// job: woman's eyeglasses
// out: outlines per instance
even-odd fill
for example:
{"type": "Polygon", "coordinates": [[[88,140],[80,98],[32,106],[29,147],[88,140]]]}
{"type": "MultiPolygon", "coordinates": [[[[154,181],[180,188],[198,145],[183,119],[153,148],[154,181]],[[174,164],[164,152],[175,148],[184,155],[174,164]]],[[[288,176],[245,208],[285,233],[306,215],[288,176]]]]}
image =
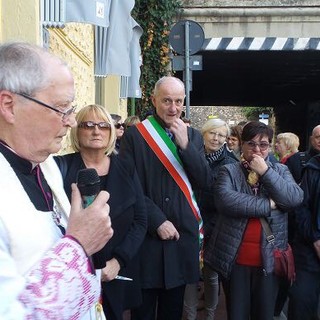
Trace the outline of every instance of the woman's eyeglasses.
{"type": "Polygon", "coordinates": [[[268,142],[263,142],[257,143],[253,141],[246,141],[245,143],[247,144],[250,149],[254,149],[258,146],[261,151],[264,151],[268,149],[270,145],[268,142]]]}
{"type": "Polygon", "coordinates": [[[110,129],[111,127],[110,123],[106,122],[101,122],[97,123],[90,121],[86,121],[78,124],[78,128],[83,128],[89,130],[93,130],[97,126],[99,129],[104,130],[110,129]]]}
{"type": "Polygon", "coordinates": [[[211,134],[213,136],[218,138],[219,139],[225,139],[226,137],[227,136],[220,133],[211,131],[208,133],[211,134]]]}
{"type": "Polygon", "coordinates": [[[124,124],[122,123],[118,123],[114,125],[116,129],[120,129],[121,127],[124,128],[124,124]]]}

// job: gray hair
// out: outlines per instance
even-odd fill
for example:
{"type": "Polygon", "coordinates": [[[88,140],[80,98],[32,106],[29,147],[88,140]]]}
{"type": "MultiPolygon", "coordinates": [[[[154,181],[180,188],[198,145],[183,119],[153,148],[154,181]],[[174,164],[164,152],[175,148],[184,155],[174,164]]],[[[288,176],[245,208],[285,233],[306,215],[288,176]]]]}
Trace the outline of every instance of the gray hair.
{"type": "Polygon", "coordinates": [[[320,129],[320,125],[318,125],[314,127],[312,131],[312,136],[314,136],[318,133],[315,132],[318,131],[320,129]]]}
{"type": "Polygon", "coordinates": [[[177,82],[177,83],[181,85],[181,86],[185,91],[185,86],[183,82],[178,78],[171,76],[165,76],[161,78],[156,82],[156,83],[154,87],[153,94],[155,97],[158,93],[159,89],[162,84],[168,81],[173,80],[177,82]]]}
{"type": "Polygon", "coordinates": [[[287,148],[292,152],[298,152],[298,149],[300,144],[299,137],[295,134],[291,132],[285,132],[277,135],[277,140],[282,140],[287,148]]]}
{"type": "Polygon", "coordinates": [[[66,63],[48,52],[43,48],[29,43],[21,42],[10,42],[0,45],[0,90],[7,90],[16,93],[24,93],[28,95],[32,95],[37,91],[44,89],[50,84],[50,75],[47,69],[48,62],[52,59],[56,59],[61,62],[62,65],[66,65],[66,63]]]}
{"type": "Polygon", "coordinates": [[[227,131],[227,136],[231,135],[230,134],[230,129],[227,123],[223,120],[218,118],[213,118],[215,119],[210,119],[207,121],[206,122],[201,129],[201,133],[203,136],[206,132],[216,128],[222,127],[226,127],[227,131]]]}

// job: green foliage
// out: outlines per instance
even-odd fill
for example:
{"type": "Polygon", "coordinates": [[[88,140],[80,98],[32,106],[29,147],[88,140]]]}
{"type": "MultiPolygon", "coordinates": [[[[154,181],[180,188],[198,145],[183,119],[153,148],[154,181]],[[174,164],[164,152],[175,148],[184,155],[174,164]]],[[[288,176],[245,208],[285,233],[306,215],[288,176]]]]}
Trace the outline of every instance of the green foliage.
{"type": "Polygon", "coordinates": [[[242,111],[247,119],[251,121],[255,120],[259,120],[259,114],[264,113],[271,115],[269,116],[273,115],[274,112],[272,107],[242,107],[242,111]]]}
{"type": "Polygon", "coordinates": [[[181,8],[181,4],[180,0],[136,0],[134,10],[132,11],[132,15],[142,28],[144,32],[140,40],[142,55],[142,61],[140,83],[142,91],[142,99],[136,100],[136,113],[142,117],[152,106],[150,99],[154,85],[159,78],[169,73],[168,66],[170,62],[169,37],[169,33],[172,26],[178,13],[181,8]]]}

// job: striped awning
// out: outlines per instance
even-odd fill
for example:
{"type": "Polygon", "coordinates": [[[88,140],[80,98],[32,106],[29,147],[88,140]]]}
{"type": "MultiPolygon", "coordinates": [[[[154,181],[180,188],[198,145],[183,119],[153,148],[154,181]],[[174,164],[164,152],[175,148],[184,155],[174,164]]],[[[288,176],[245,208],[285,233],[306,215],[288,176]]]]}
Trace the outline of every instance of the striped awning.
{"type": "Polygon", "coordinates": [[[203,46],[203,50],[208,51],[212,50],[229,51],[241,51],[239,50],[248,51],[281,51],[304,50],[320,50],[320,38],[291,38],[269,37],[227,37],[225,38],[214,38],[206,39],[203,46]]]}

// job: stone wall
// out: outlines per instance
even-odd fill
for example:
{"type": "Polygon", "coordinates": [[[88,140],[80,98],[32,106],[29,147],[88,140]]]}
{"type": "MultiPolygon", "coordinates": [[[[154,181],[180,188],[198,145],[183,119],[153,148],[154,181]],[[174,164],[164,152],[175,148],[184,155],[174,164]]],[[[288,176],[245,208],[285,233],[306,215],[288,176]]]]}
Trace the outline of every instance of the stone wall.
{"type": "Polygon", "coordinates": [[[268,6],[273,7],[290,6],[288,7],[306,6],[304,7],[311,6],[316,6],[320,5],[320,0],[239,0],[235,1],[225,0],[182,0],[184,6],[203,7],[209,7],[207,6],[214,7],[263,7],[268,6]]]}
{"type": "Polygon", "coordinates": [[[179,19],[193,20],[199,23],[203,27],[206,38],[217,37],[315,37],[319,37],[320,7],[320,0],[239,0],[235,1],[225,0],[183,0],[183,11],[179,19]]]}
{"type": "Polygon", "coordinates": [[[220,118],[224,120],[231,126],[235,125],[242,121],[246,121],[247,120],[245,116],[242,112],[240,107],[215,106],[190,106],[190,116],[192,128],[200,129],[205,122],[211,117],[215,117],[220,118]]]}

